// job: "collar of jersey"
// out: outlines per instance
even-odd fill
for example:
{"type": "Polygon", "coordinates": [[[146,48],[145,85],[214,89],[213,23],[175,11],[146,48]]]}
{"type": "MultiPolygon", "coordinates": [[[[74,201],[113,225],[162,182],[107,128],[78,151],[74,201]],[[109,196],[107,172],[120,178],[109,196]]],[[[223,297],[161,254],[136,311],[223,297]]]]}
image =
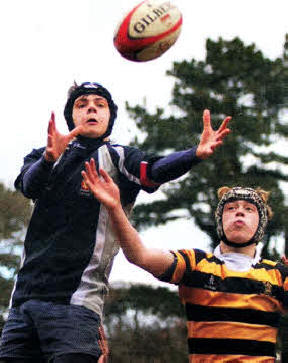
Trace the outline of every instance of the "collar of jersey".
{"type": "Polygon", "coordinates": [[[260,261],[261,257],[262,244],[258,244],[256,248],[256,251],[254,259],[247,255],[239,253],[221,253],[220,245],[217,246],[214,251],[214,255],[219,259],[224,262],[228,269],[237,271],[242,272],[249,270],[251,266],[256,264],[260,261]]]}
{"type": "Polygon", "coordinates": [[[90,138],[80,135],[78,135],[75,142],[74,141],[74,146],[81,148],[84,148],[90,150],[99,148],[99,147],[108,142],[104,142],[102,138],[90,138]]]}

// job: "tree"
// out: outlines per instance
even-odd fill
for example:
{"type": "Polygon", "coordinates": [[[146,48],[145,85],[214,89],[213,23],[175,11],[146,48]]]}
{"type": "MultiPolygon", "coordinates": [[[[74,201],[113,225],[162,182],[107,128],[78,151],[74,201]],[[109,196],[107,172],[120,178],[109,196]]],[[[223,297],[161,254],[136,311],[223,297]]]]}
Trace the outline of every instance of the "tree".
{"type": "Polygon", "coordinates": [[[20,260],[19,253],[19,248],[22,246],[24,230],[29,218],[31,209],[30,202],[21,195],[21,194],[11,190],[0,183],[0,284],[1,288],[0,301],[0,330],[1,332],[4,320],[4,315],[7,311],[11,292],[19,264],[20,260]]]}
{"type": "MultiPolygon", "coordinates": [[[[166,75],[174,77],[175,81],[171,103],[176,113],[165,117],[163,109],[157,108],[154,114],[149,113],[145,108],[139,105],[132,107],[127,103],[127,110],[140,129],[147,134],[142,144],[136,138],[132,143],[150,152],[181,150],[197,143],[202,130],[201,117],[204,108],[211,109],[214,127],[218,127],[224,116],[229,115],[233,117],[231,124],[232,132],[225,141],[224,146],[219,149],[214,156],[192,169],[187,177],[161,188],[166,199],[147,204],[137,206],[134,211],[134,221],[137,228],[159,224],[181,217],[184,209],[189,217],[194,219],[196,225],[210,236],[212,247],[218,243],[214,219],[214,212],[218,202],[216,192],[219,187],[225,185],[231,186],[240,185],[255,187],[259,186],[272,192],[270,203],[275,214],[268,226],[263,254],[266,257],[278,257],[276,251],[267,250],[272,237],[283,234],[286,242],[286,251],[288,255],[288,217],[283,188],[287,187],[287,167],[288,159],[282,146],[287,141],[288,127],[284,117],[288,103],[288,35],[286,35],[282,57],[272,60],[266,58],[254,44],[246,45],[238,38],[225,42],[221,37],[217,41],[207,40],[206,45],[207,54],[205,61],[189,61],[175,62],[166,75]]],[[[279,346],[282,351],[282,361],[288,360],[288,346],[285,341],[288,334],[287,316],[281,323],[279,346]]]]}
{"type": "Polygon", "coordinates": [[[272,192],[271,205],[275,214],[267,230],[265,255],[269,254],[267,248],[270,238],[286,231],[287,219],[287,208],[280,183],[287,183],[288,175],[284,168],[288,162],[288,158],[276,146],[276,141],[287,141],[288,127],[281,116],[287,106],[288,94],[288,74],[287,53],[288,45],[287,38],[284,48],[283,57],[272,60],[266,58],[254,44],[246,46],[238,37],[228,42],[219,37],[218,41],[207,40],[206,45],[207,52],[205,61],[189,61],[175,62],[167,74],[175,78],[175,83],[171,102],[176,112],[169,116],[164,116],[164,110],[159,108],[153,113],[149,113],[143,106],[137,105],[133,108],[127,103],[127,110],[138,126],[147,135],[141,144],[136,137],[132,142],[148,152],[163,152],[188,148],[198,143],[202,129],[201,121],[203,109],[207,108],[211,110],[214,127],[218,127],[225,116],[229,115],[233,117],[231,124],[232,132],[225,141],[223,146],[212,157],[193,168],[187,176],[162,188],[166,199],[147,204],[137,206],[134,211],[134,220],[137,227],[156,225],[178,218],[183,215],[179,210],[185,211],[189,217],[193,218],[199,228],[210,236],[213,247],[218,243],[214,219],[214,213],[217,203],[216,191],[221,186],[248,185],[252,187],[260,186],[272,192]]]}
{"type": "Polygon", "coordinates": [[[104,310],[105,314],[104,322],[109,342],[111,361],[119,363],[126,362],[144,363],[148,362],[163,363],[169,362],[182,363],[186,363],[188,359],[187,336],[185,321],[184,310],[180,303],[179,298],[177,293],[161,287],[157,288],[144,285],[130,285],[132,286],[116,287],[111,289],[106,301],[104,310]]]}

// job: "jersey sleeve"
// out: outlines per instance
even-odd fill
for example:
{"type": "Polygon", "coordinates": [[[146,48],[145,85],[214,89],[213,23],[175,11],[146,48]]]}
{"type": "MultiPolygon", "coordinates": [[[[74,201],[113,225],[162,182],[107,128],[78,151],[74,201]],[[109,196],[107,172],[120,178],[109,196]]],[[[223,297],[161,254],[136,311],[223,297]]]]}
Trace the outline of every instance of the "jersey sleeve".
{"type": "Polygon", "coordinates": [[[282,302],[284,310],[285,308],[285,313],[287,313],[288,311],[288,267],[285,265],[281,263],[279,263],[275,266],[277,266],[279,273],[280,271],[281,276],[283,292],[281,295],[281,299],[280,299],[282,302]]]}
{"type": "Polygon", "coordinates": [[[150,193],[151,193],[158,189],[161,183],[154,182],[148,178],[148,164],[152,164],[161,157],[156,156],[147,154],[136,148],[127,146],[113,145],[109,149],[112,160],[115,166],[116,166],[120,173],[122,185],[127,184],[127,188],[133,188],[132,183],[136,189],[142,189],[150,193]]]}
{"type": "Polygon", "coordinates": [[[196,147],[185,151],[181,151],[172,153],[167,156],[158,156],[146,153],[136,148],[125,146],[114,145],[111,149],[111,156],[115,165],[117,165],[120,172],[124,176],[130,181],[139,185],[140,187],[148,192],[152,192],[158,189],[159,186],[164,183],[175,179],[183,175],[190,170],[193,165],[197,164],[201,160],[196,157],[196,147]]]}
{"type": "Polygon", "coordinates": [[[39,149],[33,149],[31,153],[24,157],[24,163],[19,174],[14,183],[15,188],[23,193],[25,197],[33,199],[37,199],[40,195],[47,182],[53,168],[53,164],[46,161],[43,155],[45,149],[44,147],[39,149]]]}
{"type": "Polygon", "coordinates": [[[152,162],[148,163],[147,175],[148,179],[161,184],[178,178],[187,173],[193,166],[199,164],[200,160],[196,155],[197,146],[190,149],[182,151],[174,152],[164,157],[162,157],[152,162]]]}
{"type": "Polygon", "coordinates": [[[186,274],[194,270],[196,266],[196,259],[195,250],[188,250],[170,251],[174,256],[174,261],[168,269],[162,275],[157,278],[164,282],[170,282],[168,283],[180,285],[186,274]]]}

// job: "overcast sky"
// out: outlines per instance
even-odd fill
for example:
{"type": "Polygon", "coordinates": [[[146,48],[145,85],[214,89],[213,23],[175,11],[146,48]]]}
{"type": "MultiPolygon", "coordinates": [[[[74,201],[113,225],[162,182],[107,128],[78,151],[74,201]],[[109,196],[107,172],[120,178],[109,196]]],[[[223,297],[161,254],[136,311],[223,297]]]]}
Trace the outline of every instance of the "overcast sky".
{"type": "MultiPolygon", "coordinates": [[[[171,69],[173,61],[189,60],[193,58],[200,60],[205,58],[205,42],[208,37],[214,40],[221,36],[227,41],[238,35],[246,44],[254,43],[266,56],[273,59],[282,55],[285,34],[288,30],[287,24],[288,4],[287,0],[233,0],[203,0],[199,1],[185,0],[173,0],[183,14],[183,28],[177,43],[158,59],[143,63],[130,62],[121,57],[114,47],[112,42],[114,30],[122,16],[140,1],[133,0],[28,0],[0,1],[1,61],[0,73],[1,79],[0,95],[1,105],[0,181],[11,186],[22,164],[23,158],[33,148],[44,146],[46,141],[46,128],[52,109],[56,114],[56,123],[61,131],[67,131],[63,115],[63,109],[66,99],[67,91],[73,82],[94,81],[100,82],[108,88],[119,107],[119,112],[112,137],[117,142],[127,144],[135,132],[135,126],[125,113],[125,101],[129,101],[130,105],[141,104],[145,98],[148,107],[152,109],[158,105],[167,107],[167,112],[172,112],[168,105],[174,80],[165,75],[166,70],[171,69]]],[[[191,222],[183,221],[141,233],[144,240],[150,245],[166,248],[195,247],[207,247],[207,238],[199,232],[195,232],[195,228],[191,222]]],[[[111,276],[112,281],[120,280],[148,282],[154,281],[148,274],[128,264],[120,254],[117,258],[111,276]]],[[[149,201],[152,196],[143,193],[139,199],[149,201]]]]}

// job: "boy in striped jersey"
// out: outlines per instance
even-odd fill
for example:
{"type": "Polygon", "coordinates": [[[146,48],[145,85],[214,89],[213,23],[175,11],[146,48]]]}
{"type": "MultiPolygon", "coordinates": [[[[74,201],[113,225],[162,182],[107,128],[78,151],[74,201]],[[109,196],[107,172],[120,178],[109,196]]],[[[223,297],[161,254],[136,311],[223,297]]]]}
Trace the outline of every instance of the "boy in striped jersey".
{"type": "Polygon", "coordinates": [[[165,251],[147,248],[141,241],[137,232],[128,221],[121,207],[118,188],[104,171],[99,170],[103,178],[98,177],[93,159],[86,166],[86,171],[82,173],[86,183],[95,196],[109,211],[120,244],[128,260],[149,272],[161,280],[179,285],[179,296],[185,306],[187,317],[189,362],[275,362],[275,346],[280,316],[288,305],[288,268],[282,264],[262,259],[256,245],[263,237],[268,220],[273,215],[267,203],[269,193],[259,189],[238,187],[232,188],[224,187],[219,189],[218,194],[220,199],[216,212],[216,220],[220,243],[213,253],[206,253],[197,249],[173,251],[165,251]]]}

